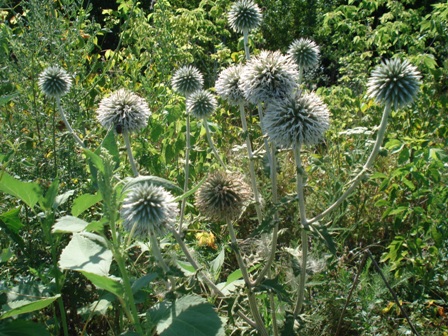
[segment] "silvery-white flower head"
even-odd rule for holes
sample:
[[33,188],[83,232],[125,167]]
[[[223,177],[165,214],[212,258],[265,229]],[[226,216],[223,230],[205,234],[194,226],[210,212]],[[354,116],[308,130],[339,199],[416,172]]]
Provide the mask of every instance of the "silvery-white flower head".
[[324,137],[324,133],[329,129],[329,112],[325,103],[314,93],[308,93],[302,94],[298,93],[285,99],[276,101],[268,105],[266,112],[262,122],[268,135],[274,143],[281,147],[291,147],[297,144],[311,145],[319,143]]
[[205,119],[209,117],[215,110],[217,106],[217,102],[215,97],[209,91],[203,90],[198,90],[189,95],[187,99],[186,104],[187,112],[191,113],[194,116],[199,119]]
[[368,86],[367,94],[376,101],[381,103],[390,104],[396,109],[411,103],[416,95],[420,84],[420,75],[416,67],[412,65],[406,60],[396,59],[387,60],[383,63],[377,66],[373,71],[368,81],[367,88]]
[[198,90],[202,89],[203,83],[203,77],[199,70],[195,66],[187,65],[189,66],[184,66],[178,69],[175,73],[171,80],[173,89],[180,94],[187,96],[192,93]]
[[50,97],[60,97],[66,94],[69,90],[71,86],[72,82],[71,78],[67,72],[63,69],[58,66],[52,66],[47,68],[39,75],[38,84],[40,88],[44,94]]
[[311,40],[303,38],[293,41],[288,50],[288,53],[298,65],[300,69],[306,70],[314,68],[318,65],[319,59],[319,48],[315,42]]
[[259,7],[251,0],[239,0],[233,4],[228,14],[228,20],[230,25],[233,30],[239,33],[247,33],[252,30],[256,28],[260,25],[262,16]]
[[232,65],[222,71],[219,75],[215,85],[216,90],[219,95],[231,105],[237,106],[246,102],[244,95],[239,86],[239,82],[241,74],[243,67],[242,65]]
[[123,202],[120,214],[123,221],[123,226],[126,231],[133,232],[135,236],[143,238],[151,234],[158,236],[164,235],[168,229],[172,229],[174,225],[178,211],[178,207],[174,200],[173,195],[160,186],[157,186],[147,182],[142,182],[134,185],[128,192]]
[[251,196],[251,190],[241,174],[237,173],[216,172],[211,174],[196,193],[196,205],[200,213],[209,218],[216,221],[236,220],[241,214],[244,206]]
[[253,104],[257,104],[261,102],[269,103],[273,100],[283,99],[291,94],[297,86],[298,73],[297,66],[290,57],[282,55],[280,51],[262,51],[259,56],[252,58],[243,69],[239,84],[242,91],[246,99]]
[[118,133],[125,132],[132,132],[140,129],[146,127],[149,117],[151,113],[147,103],[144,99],[133,93],[125,89],[119,89],[107,97],[102,99],[97,110],[97,119],[105,129],[109,129],[113,127]]

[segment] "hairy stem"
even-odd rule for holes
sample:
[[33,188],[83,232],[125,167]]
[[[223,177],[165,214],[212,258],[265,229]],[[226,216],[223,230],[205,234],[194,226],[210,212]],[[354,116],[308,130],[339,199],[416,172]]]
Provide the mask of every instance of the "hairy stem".
[[[184,193],[188,192],[189,172],[189,155],[191,147],[190,132],[190,115],[188,112],[186,115],[186,142],[185,155],[184,178],[185,178],[184,185]],[[178,231],[180,233],[182,230],[186,204],[186,198],[183,198],[181,204],[180,215],[180,219]]]
[[58,110],[63,121],[66,127],[69,131],[70,133],[78,144],[80,146],[83,148],[87,148],[86,147],[82,141],[76,134],[74,131],[66,118],[61,105],[60,98],[58,95],[56,98],[56,102]]
[[132,153],[132,149],[131,147],[129,133],[127,130],[123,130],[123,136],[126,148],[130,163],[134,176],[134,177],[138,177],[139,175],[134,158]]
[[202,121],[205,128],[206,132],[207,139],[210,147],[211,148],[214,155],[222,167],[223,169],[227,169],[226,165],[225,164],[219,155],[215,146],[212,140],[211,136],[210,131],[207,120],[204,118]]
[[244,44],[245,56],[246,60],[250,60],[250,54],[249,50],[248,35],[249,31],[246,29],[244,30],[243,31],[243,38]]

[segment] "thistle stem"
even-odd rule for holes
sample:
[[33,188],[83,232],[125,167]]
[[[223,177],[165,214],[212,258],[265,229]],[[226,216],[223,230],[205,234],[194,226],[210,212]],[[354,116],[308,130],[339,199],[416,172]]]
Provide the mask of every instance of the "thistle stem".
[[[190,115],[187,111],[186,118],[186,142],[185,155],[184,178],[185,178],[184,185],[184,193],[188,192],[189,172],[189,155],[191,147],[190,132]],[[186,202],[186,198],[183,198],[181,204],[180,215],[180,219],[178,231],[180,233],[182,230],[184,216],[185,212]]]
[[129,134],[127,130],[123,130],[123,136],[129,160],[134,176],[135,177],[139,176],[139,172],[138,172],[134,158],[132,153],[132,149],[131,147]]
[[229,234],[231,239],[231,246],[234,251],[238,265],[242,273],[242,275],[246,285],[246,289],[248,297],[249,306],[254,319],[257,326],[256,328],[260,334],[264,336],[268,336],[268,333],[265,327],[264,323],[260,314],[258,308],[255,295],[251,289],[252,283],[246,266],[243,260],[237,243],[235,230],[231,221],[227,219],[227,226],[229,230]]
[[303,305],[305,291],[306,277],[306,269],[308,253],[308,236],[307,231],[309,226],[306,218],[304,192],[304,172],[303,167],[301,161],[300,153],[301,149],[301,143],[297,143],[294,147],[294,156],[296,164],[297,173],[296,178],[297,179],[296,184],[299,208],[301,227],[302,225],[301,236],[301,241],[302,255],[301,266],[300,281],[299,286],[298,295],[294,312],[294,317],[295,319],[302,309]]
[[249,167],[251,182],[252,189],[254,196],[255,203],[255,207],[259,224],[263,223],[262,222],[262,215],[260,197],[256,181],[255,169],[254,164],[254,156],[247,124],[245,110],[243,104],[240,104],[240,114],[243,131],[245,135],[246,147],[248,153],[249,163]]
[[264,144],[266,155],[268,159],[269,165],[269,167],[272,171],[272,166],[273,166],[269,143],[263,127],[261,123],[264,113],[263,114],[263,109],[261,103],[259,103],[258,106],[258,111],[260,122],[260,127],[261,127]]
[[63,121],[66,127],[69,131],[75,140],[78,144],[80,146],[83,148],[87,148],[86,147],[82,141],[76,134],[74,131],[66,118],[61,105],[60,98],[58,95],[56,98],[56,102],[61,118]]
[[225,164],[219,155],[213,142],[211,136],[210,131],[207,120],[204,118],[202,121],[203,124],[205,128],[206,132],[207,139],[210,147],[211,148],[214,155],[219,162],[223,169],[227,169],[226,165]]
[[250,54],[249,50],[248,35],[249,31],[246,29],[244,30],[243,31],[243,38],[244,44],[245,56],[246,60],[250,60]]
[[376,140],[373,148],[365,164],[362,168],[360,172],[356,175],[354,179],[349,182],[350,185],[344,193],[330,206],[324,211],[320,214],[311,219],[308,220],[308,224],[316,222],[320,220],[332,211],[336,209],[353,191],[359,184],[364,176],[368,171],[371,167],[379,152],[382,143],[384,139],[385,134],[387,127],[388,119],[391,109],[391,103],[387,103],[384,109],[381,122],[378,131]]

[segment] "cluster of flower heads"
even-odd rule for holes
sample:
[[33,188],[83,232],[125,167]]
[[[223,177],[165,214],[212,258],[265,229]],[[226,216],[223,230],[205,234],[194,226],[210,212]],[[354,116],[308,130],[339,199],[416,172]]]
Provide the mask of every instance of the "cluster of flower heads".
[[147,103],[144,99],[133,93],[125,89],[119,89],[107,97],[102,99],[97,110],[97,119],[104,128],[109,129],[114,128],[118,133],[125,132],[133,132],[146,127],[149,117],[151,113]]
[[307,70],[315,68],[318,64],[319,60],[319,48],[315,42],[311,40],[305,38],[301,38],[292,42],[288,50],[288,53],[293,59],[299,67],[300,69]]
[[412,102],[418,90],[420,83],[420,75],[416,67],[412,65],[406,60],[396,59],[387,60],[375,68],[372,73],[367,85],[368,89],[367,94],[378,102],[391,104],[396,109],[406,105]]
[[38,84],[40,88],[44,94],[50,97],[60,97],[66,94],[70,89],[72,82],[70,75],[63,69],[58,66],[51,66],[47,68],[39,75]]
[[230,25],[233,30],[239,33],[247,33],[252,30],[256,28],[260,25],[262,17],[261,12],[258,6],[251,0],[239,0],[233,4],[228,14],[228,20]]
[[157,236],[163,236],[169,230],[173,228],[178,214],[178,207],[171,193],[170,193],[160,186],[157,186],[147,182],[142,182],[134,185],[129,191],[124,199],[120,213],[123,220],[123,226],[126,231],[134,233],[134,236],[142,238],[148,237],[151,233]]
[[327,107],[315,93],[297,93],[285,99],[275,101],[269,104],[262,122],[268,135],[275,144],[281,147],[293,147],[298,144],[310,145],[314,145],[323,140],[324,133],[329,129],[329,112]]
[[249,186],[244,180],[243,176],[238,173],[228,173],[219,171],[210,175],[201,187],[196,194],[196,205],[201,214],[215,221],[231,221],[235,220],[240,216],[245,205],[251,196],[251,190]]
[[199,70],[193,66],[189,65],[188,66],[184,66],[178,69],[174,74],[171,81],[173,89],[180,94],[187,96],[198,90],[202,89],[203,83],[203,77]]
[[206,119],[216,110],[217,104],[215,97],[208,91],[204,90],[198,90],[189,95],[186,102],[187,110],[190,113],[194,116],[199,119]]

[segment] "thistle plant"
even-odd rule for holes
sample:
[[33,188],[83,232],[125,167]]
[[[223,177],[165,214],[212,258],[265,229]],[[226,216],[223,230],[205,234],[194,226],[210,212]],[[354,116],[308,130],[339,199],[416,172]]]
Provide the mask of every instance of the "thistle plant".
[[292,42],[288,50],[288,53],[293,59],[299,67],[299,84],[302,82],[303,72],[317,67],[319,60],[319,48],[315,42],[311,40],[303,38],[301,38]]
[[216,98],[207,90],[197,90],[188,97],[186,104],[187,112],[189,113],[198,119],[201,120],[206,132],[207,139],[210,147],[215,157],[223,168],[226,169],[226,165],[221,158],[212,140],[209,127],[207,120],[212,114],[216,110],[217,104]]
[[243,33],[245,53],[246,59],[250,58],[248,46],[248,35],[250,31],[256,29],[260,25],[262,17],[261,12],[258,6],[251,0],[239,0],[233,4],[228,14],[228,20],[230,25],[233,30],[239,33]]
[[114,92],[109,96],[102,99],[97,110],[97,119],[104,128],[108,131],[112,129],[118,134],[122,133],[125,143],[129,159],[134,176],[138,176],[139,175],[132,152],[129,136],[130,133],[135,132],[147,126],[148,119],[151,114],[150,110],[146,101],[134,93],[124,89],[120,89]]
[[[174,74],[171,81],[173,90],[184,96],[188,99],[188,96],[194,92],[202,89],[203,83],[203,76],[195,66],[187,65],[178,69]],[[190,114],[186,112],[186,145],[185,152],[184,181],[184,192],[187,192],[189,181],[189,156],[191,148],[191,135]],[[184,198],[181,203],[180,218],[179,232],[181,232],[183,224],[186,202],[186,198]]]
[[86,148],[82,141],[74,131],[67,119],[61,105],[61,97],[68,93],[70,89],[72,84],[72,80],[69,74],[62,68],[58,66],[51,66],[47,68],[39,75],[38,84],[42,92],[47,96],[55,99],[58,110],[63,121],[66,127],[77,143],[83,148]]

